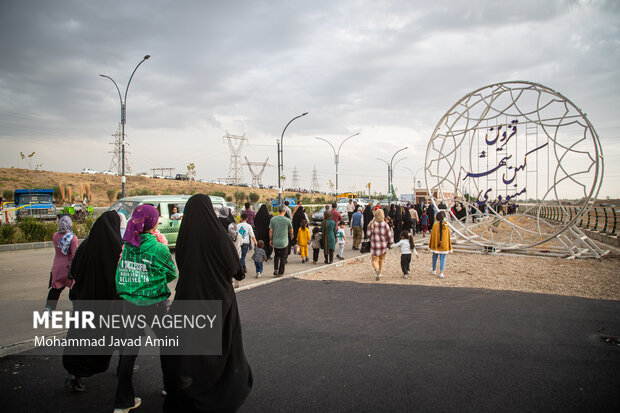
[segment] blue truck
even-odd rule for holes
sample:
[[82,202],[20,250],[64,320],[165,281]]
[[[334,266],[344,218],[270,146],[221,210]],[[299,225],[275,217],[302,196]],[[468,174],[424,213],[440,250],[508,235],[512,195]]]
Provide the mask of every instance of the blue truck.
[[39,220],[57,220],[57,210],[53,202],[53,189],[16,189],[14,192],[14,200],[16,208],[16,217],[18,222],[26,218],[31,218]]

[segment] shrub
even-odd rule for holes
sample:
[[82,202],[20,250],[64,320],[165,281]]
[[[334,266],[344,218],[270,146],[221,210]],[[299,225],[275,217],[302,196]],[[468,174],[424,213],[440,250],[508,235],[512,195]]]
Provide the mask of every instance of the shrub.
[[305,197],[303,197],[301,201],[302,201],[303,204],[312,204],[312,198],[307,196]]
[[222,191],[214,191],[209,194],[209,195],[223,197],[221,198],[226,198],[226,193]]
[[143,188],[141,189],[134,189],[130,194],[130,196],[138,196],[155,195],[155,193],[149,189],[147,188]]
[[45,222],[40,222],[36,220],[30,218],[26,218],[18,224],[19,229],[23,232],[24,237],[27,242],[35,242],[48,241],[52,240],[52,235],[56,232],[57,228],[57,224],[53,223]]
[[4,200],[5,201],[13,201],[14,193],[12,190],[3,190],[2,193],[2,197]]
[[63,197],[61,195],[61,191],[59,186],[54,186],[53,189],[53,199],[56,200],[57,203],[60,203]]
[[117,201],[118,200],[122,199],[122,192],[119,191],[116,196]]
[[13,225],[9,224],[3,224],[1,225],[0,226],[0,244],[11,244],[15,243],[15,238],[17,227]]
[[107,195],[107,196],[110,202],[114,202],[114,199],[116,195],[116,190],[112,189],[110,189],[106,191]]
[[76,235],[79,239],[84,239],[89,233],[96,219],[95,217],[86,217],[83,223],[74,223],[73,226],[73,230]]
[[233,197],[229,195],[230,196],[226,196],[226,198],[225,198],[227,202],[231,202],[233,199]]
[[246,198],[246,193],[242,191],[235,191],[234,194],[234,198],[236,203],[239,204],[243,202]]
[[251,203],[256,203],[260,199],[260,195],[254,192],[250,192],[249,195],[249,199]]

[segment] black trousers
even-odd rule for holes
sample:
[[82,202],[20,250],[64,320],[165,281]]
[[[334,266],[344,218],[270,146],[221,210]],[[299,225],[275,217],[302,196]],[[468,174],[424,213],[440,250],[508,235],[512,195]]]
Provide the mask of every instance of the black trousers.
[[49,308],[51,310],[55,310],[57,306],[57,303],[62,291],[64,290],[64,287],[58,289],[51,287],[48,294],[46,303],[45,308]]
[[315,263],[317,262],[319,258],[320,248],[313,248],[313,262]]
[[330,249],[328,250],[324,250],[324,252],[325,262],[330,264],[333,263],[334,249]]
[[410,269],[410,265],[412,257],[412,255],[410,254],[401,254],[401,268],[403,272],[403,274],[405,274],[409,273]]
[[[124,408],[133,407],[135,396],[133,384],[133,375],[135,362],[139,351],[139,347],[131,346],[124,346],[120,353],[119,362],[117,373],[118,380],[115,401],[115,408]],[[142,314],[146,315],[147,325],[151,325],[155,314],[160,318],[165,314],[166,309],[164,303],[162,302],[146,306],[139,306],[126,301],[123,304],[123,314],[136,316]],[[144,331],[139,328],[129,328],[124,331],[123,337],[134,339],[143,335]],[[155,335],[159,336],[159,331],[154,331]]]
[[283,248],[274,248],[274,272],[277,272],[278,275],[283,275],[285,271],[285,266],[287,262],[289,247]]

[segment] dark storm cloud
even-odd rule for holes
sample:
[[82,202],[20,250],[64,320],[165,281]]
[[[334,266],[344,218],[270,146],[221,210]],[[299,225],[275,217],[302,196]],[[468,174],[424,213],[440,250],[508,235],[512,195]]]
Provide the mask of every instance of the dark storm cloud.
[[[153,56],[139,68],[128,92],[128,129],[135,149],[177,137],[188,146],[175,149],[176,167],[182,167],[204,142],[218,148],[219,171],[227,169],[227,150],[220,139],[226,129],[250,135],[256,157],[276,156],[273,149],[262,145],[272,144],[289,118],[308,110],[311,115],[295,123],[288,133],[303,137],[289,143],[304,146],[291,155],[302,153],[318,160],[320,170],[330,171],[334,168],[328,149],[314,144],[314,136],[333,137],[336,141],[364,129],[348,155],[352,171],[378,139],[386,139],[386,152],[405,144],[422,149],[437,121],[453,103],[472,90],[494,82],[521,79],[543,83],[571,97],[605,128],[619,126],[607,108],[618,104],[620,92],[619,1],[436,1],[337,1],[243,1],[221,2],[169,1],[12,1],[0,4],[0,54],[0,121],[5,126],[1,138],[46,141],[63,136],[87,142],[107,140],[116,128],[119,116],[118,96],[112,83],[98,74],[113,76],[123,91],[133,68],[147,52]],[[381,162],[366,169],[372,174],[384,176]],[[0,158],[3,165],[14,163],[8,156]]]

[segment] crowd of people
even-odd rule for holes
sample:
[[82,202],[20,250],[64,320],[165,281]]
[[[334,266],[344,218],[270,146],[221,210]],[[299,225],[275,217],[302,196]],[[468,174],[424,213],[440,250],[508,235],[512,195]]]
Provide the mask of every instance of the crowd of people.
[[[239,316],[233,287],[246,276],[248,269],[246,262],[250,250],[257,278],[262,276],[265,261],[273,260],[273,277],[284,276],[289,255],[298,251],[302,263],[309,262],[312,248],[312,261],[316,264],[322,249],[325,264],[333,263],[334,255],[342,260],[347,239],[346,225],[335,204],[327,205],[321,224],[310,230],[308,216],[303,205],[299,204],[292,211],[287,204],[280,205],[275,217],[264,204],[255,213],[247,202],[238,224],[226,206],[216,214],[209,196],[199,194],[191,197],[183,210],[176,247],[176,266],[165,238],[158,230],[159,212],[151,205],[139,205],[128,221],[123,214],[113,211],[104,212],[95,222],[87,238],[80,244],[71,229],[71,218],[64,216],[59,221],[59,231],[54,235],[55,255],[50,276],[46,309],[53,311],[64,287],[69,287],[74,309],[80,309],[90,300],[122,300],[123,313],[143,316],[148,320],[169,311],[177,300],[221,300],[223,304],[224,335],[232,339],[223,340],[222,356],[161,355],[161,363],[165,398],[164,411],[188,411],[234,410],[239,407],[252,388],[252,371],[244,355]],[[410,275],[412,256],[419,258],[413,236],[418,232],[427,233],[430,226],[429,249],[432,253],[432,274],[436,274],[439,260],[439,277],[444,278],[445,258],[452,250],[445,206],[421,205],[360,206],[351,201],[347,210],[353,250],[369,251],[377,282],[381,278],[388,248],[400,248],[401,268],[405,279]],[[135,396],[132,379],[138,348],[127,346],[119,348],[118,379],[114,412],[126,412],[140,405],[141,399]],[[85,391],[83,378],[107,371],[112,354],[106,355],[64,355],[63,364],[69,375],[66,385],[76,391]],[[177,278],[178,274],[174,303],[168,303],[171,293],[168,284]],[[128,328],[124,333],[129,339],[141,335],[142,331]],[[459,206],[455,205],[453,214],[458,220]]]

